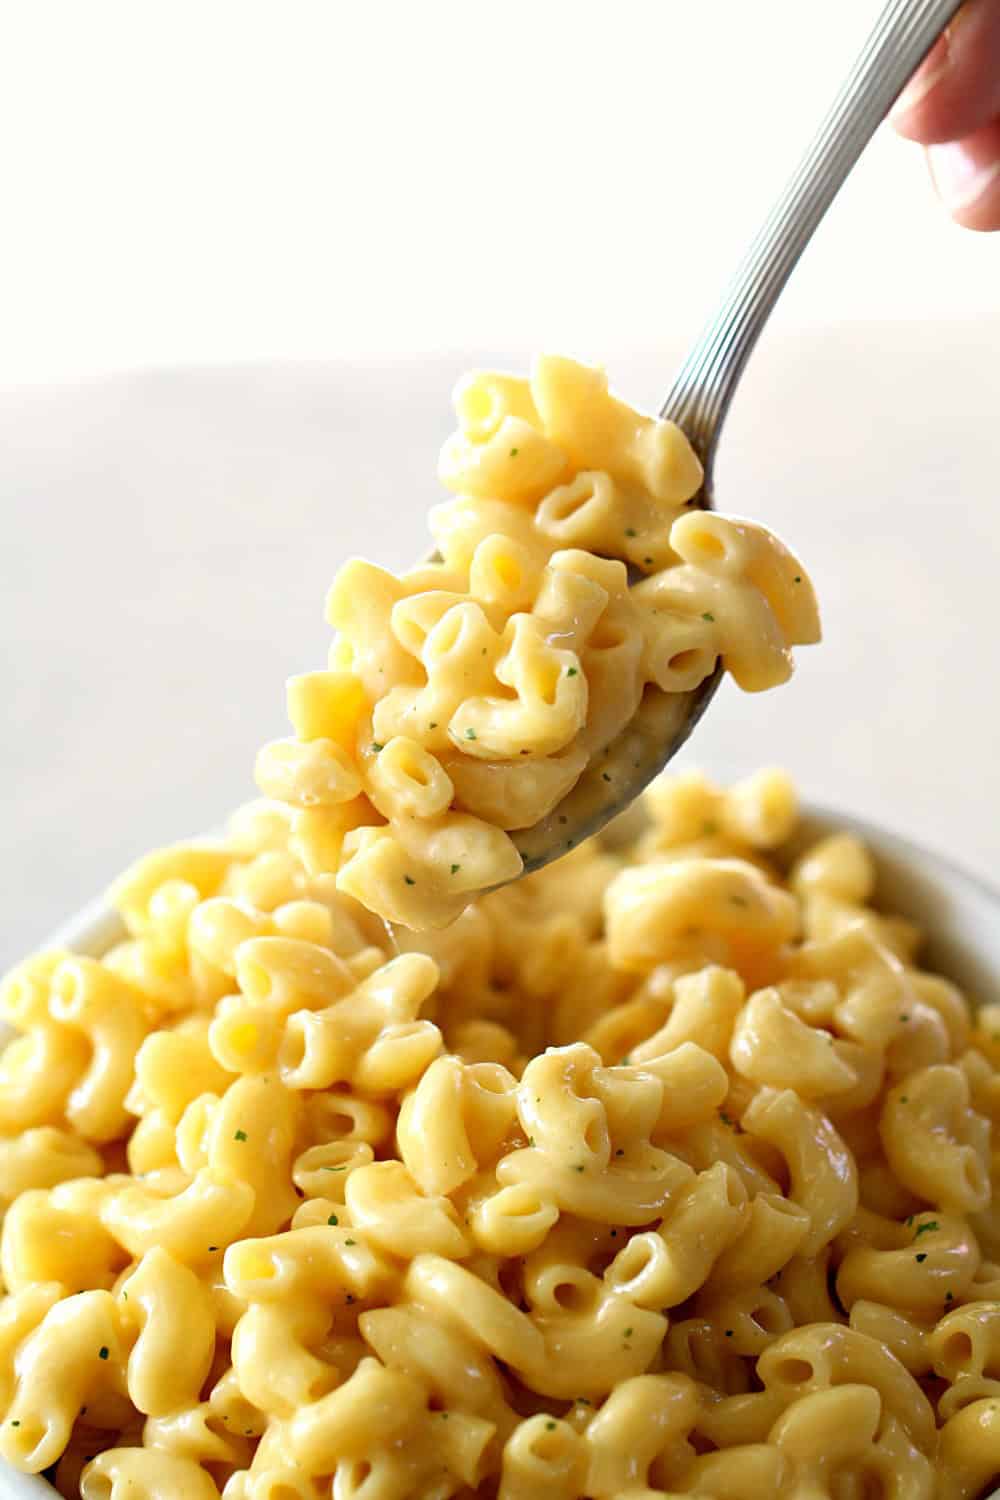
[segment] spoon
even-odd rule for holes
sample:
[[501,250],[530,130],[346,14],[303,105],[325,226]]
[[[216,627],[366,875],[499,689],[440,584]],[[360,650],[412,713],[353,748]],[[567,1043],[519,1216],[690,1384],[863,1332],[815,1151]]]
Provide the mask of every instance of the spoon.
[[[681,367],[659,415],[680,425],[702,461],[705,478],[691,505],[713,508],[712,470],[720,432],[741,375],[783,287],[822,218],[888,110],[958,8],[962,0],[889,0],[800,164],[756,236],[711,319]],[[650,684],[634,717],[614,742],[588,766],[578,783],[544,819],[510,835],[524,860],[524,874],[537,870],[603,828],[644,790],[685,742],[711,701],[723,674],[720,666],[692,692],[667,694]]]

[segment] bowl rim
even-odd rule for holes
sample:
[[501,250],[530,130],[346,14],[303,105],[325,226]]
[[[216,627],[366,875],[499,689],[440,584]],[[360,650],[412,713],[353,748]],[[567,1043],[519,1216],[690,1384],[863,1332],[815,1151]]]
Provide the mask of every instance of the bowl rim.
[[[863,817],[831,810],[828,806],[805,799],[799,810],[796,833],[787,848],[806,844],[827,833],[846,832],[855,834],[870,846],[881,879],[885,860],[903,861],[907,868],[929,869],[933,876],[942,876],[962,893],[1000,916],[1000,889],[950,856]],[[40,948],[60,947],[99,956],[125,935],[124,923],[103,895],[85,904],[58,926]],[[0,1459],[0,1500],[59,1500],[58,1493],[41,1475],[25,1474]],[[996,1489],[983,1500],[1000,1500],[1000,1489]],[[996,989],[1000,998],[1000,978]]]

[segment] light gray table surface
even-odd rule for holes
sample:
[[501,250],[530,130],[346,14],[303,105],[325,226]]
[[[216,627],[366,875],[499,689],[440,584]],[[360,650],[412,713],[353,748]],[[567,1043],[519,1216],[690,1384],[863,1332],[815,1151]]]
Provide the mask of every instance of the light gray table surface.
[[[261,365],[135,373],[74,386],[0,390],[0,605],[2,966],[28,950],[142,850],[218,824],[228,808],[252,794],[253,753],[263,739],[284,732],[283,678],[325,661],[324,592],[340,560],[356,551],[397,567],[423,550],[425,507],[441,495],[434,474],[437,447],[449,429],[450,384],[469,363],[524,364],[524,351],[478,352],[374,364]],[[767,340],[755,357],[724,437],[716,485],[720,506],[772,524],[809,564],[823,604],[826,643],[804,652],[790,686],[755,698],[726,685],[681,760],[731,778],[770,762],[789,765],[810,798],[872,818],[948,853],[988,879],[1000,879],[1000,683],[995,663],[1000,594],[1000,322],[971,325],[861,325]],[[614,384],[627,396],[651,406],[667,385],[680,350],[654,357],[577,351],[606,360]]]

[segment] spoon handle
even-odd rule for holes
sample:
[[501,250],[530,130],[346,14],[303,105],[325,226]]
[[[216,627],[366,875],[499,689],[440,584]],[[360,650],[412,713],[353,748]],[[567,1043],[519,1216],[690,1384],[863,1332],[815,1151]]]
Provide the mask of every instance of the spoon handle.
[[680,424],[709,470],[723,421],[745,365],[785,283],[830,204],[899,93],[958,8],[961,0],[889,0],[800,164],[756,236],[717,308],[683,365],[661,409],[661,415]]

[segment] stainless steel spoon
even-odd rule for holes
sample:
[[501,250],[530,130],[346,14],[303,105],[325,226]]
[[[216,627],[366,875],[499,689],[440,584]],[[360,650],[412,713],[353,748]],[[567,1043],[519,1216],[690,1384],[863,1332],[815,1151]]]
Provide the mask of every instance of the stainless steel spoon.
[[[889,0],[800,164],[751,245],[714,314],[681,368],[659,414],[681,425],[704,464],[704,480],[695,504],[711,509],[713,462],[723,422],[747,361],[787,279],[822,218],[888,110],[959,6],[961,0]],[[666,694],[651,685],[632,721],[607,751],[594,759],[575,788],[538,824],[511,834],[530,874],[603,828],[643,791],[690,735],[718,687],[722,672],[720,667],[691,693]]]

